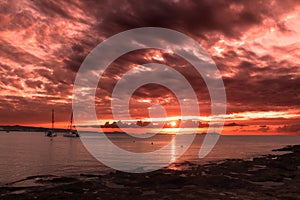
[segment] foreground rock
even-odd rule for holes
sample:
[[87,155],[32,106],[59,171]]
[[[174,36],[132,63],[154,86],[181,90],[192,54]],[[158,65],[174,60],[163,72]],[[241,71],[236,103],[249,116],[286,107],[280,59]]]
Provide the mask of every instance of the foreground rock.
[[[269,199],[300,199],[300,145],[296,146],[290,146],[276,151],[292,151],[282,155],[269,155],[261,157],[248,161],[238,159],[228,160],[218,164],[197,165],[187,162],[180,165],[188,165],[188,169],[182,171],[178,171],[167,169],[162,169],[154,172],[141,174],[132,174],[120,172],[111,173],[103,176],[88,174],[82,174],[78,178],[70,177],[40,176],[31,177],[0,188],[1,200],[10,199],[182,199]],[[23,187],[17,184],[23,181],[30,181],[36,184],[30,187]]]

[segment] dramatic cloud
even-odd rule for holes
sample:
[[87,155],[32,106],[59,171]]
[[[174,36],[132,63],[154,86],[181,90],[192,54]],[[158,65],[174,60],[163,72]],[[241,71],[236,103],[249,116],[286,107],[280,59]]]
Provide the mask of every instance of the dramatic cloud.
[[[179,31],[198,41],[213,58],[223,77],[227,95],[228,120],[237,121],[241,115],[244,121],[257,119],[261,123],[260,131],[269,131],[267,124],[256,113],[273,113],[275,117],[266,114],[264,120],[270,119],[281,125],[276,131],[284,131],[290,128],[285,116],[289,116],[290,123],[300,122],[300,8],[299,1],[294,0],[282,1],[198,1],[194,0],[170,1],[83,1],[48,1],[28,0],[20,1],[0,1],[0,119],[2,124],[44,124],[48,122],[51,109],[55,108],[57,115],[57,121],[66,122],[71,111],[73,83],[77,72],[83,60],[94,47],[107,38],[122,31],[140,27],[150,26],[168,28]],[[124,73],[138,64],[153,62],[164,64],[173,67],[186,77],[196,92],[202,116],[210,116],[210,100],[207,88],[203,80],[185,59],[166,50],[147,49],[127,53],[113,62],[100,80],[95,100],[98,113],[101,113],[101,120],[112,118],[110,109],[111,95],[114,87]],[[166,107],[171,116],[179,114],[176,98],[171,92],[160,86],[154,85],[147,85],[138,89],[130,99],[131,113],[136,118],[148,117],[148,107],[159,102]],[[187,44],[180,47],[183,53],[188,48]],[[162,76],[169,82],[175,81]],[[144,77],[136,75],[137,80]]]
[[294,124],[292,125],[285,125],[281,127],[279,127],[278,126],[277,131],[282,132],[300,132],[300,124]]

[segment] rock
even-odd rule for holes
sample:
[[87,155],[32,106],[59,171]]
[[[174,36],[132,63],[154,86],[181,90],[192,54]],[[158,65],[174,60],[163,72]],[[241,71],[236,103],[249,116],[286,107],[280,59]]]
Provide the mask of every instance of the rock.
[[121,185],[110,182],[107,182],[105,185],[110,188],[117,189],[121,189],[125,188],[124,185]]
[[149,190],[151,191],[144,191],[142,192],[142,196],[145,196],[157,194],[156,193],[154,190]]

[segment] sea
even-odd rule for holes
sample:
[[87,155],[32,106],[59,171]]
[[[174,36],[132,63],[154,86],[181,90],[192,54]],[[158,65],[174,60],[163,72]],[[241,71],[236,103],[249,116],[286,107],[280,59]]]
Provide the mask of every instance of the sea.
[[[60,133],[54,138],[45,137],[45,133],[41,132],[0,132],[0,185],[2,185],[24,179],[30,176],[48,175],[67,176],[76,176],[80,174],[90,174],[99,175],[108,173],[115,170],[98,161],[85,147],[81,138],[72,138],[64,137]],[[185,153],[177,159],[172,160],[173,163],[166,167],[176,170],[181,170],[179,163],[187,161],[199,164],[205,164],[213,162],[219,162],[226,159],[251,159],[258,156],[269,154],[283,153],[281,152],[272,152],[272,149],[277,149],[289,145],[300,144],[300,136],[247,136],[221,135],[209,154],[203,158],[199,158],[199,150],[205,135],[196,135],[194,141]],[[167,147],[161,156],[174,156],[173,153],[176,152],[176,148],[182,148],[182,146],[172,145],[168,147],[168,145],[175,136],[170,134],[159,134],[147,139],[130,137],[126,134],[112,133],[107,135],[109,139],[114,144],[125,150],[138,153],[141,152],[152,152],[163,147]],[[118,157],[112,155],[110,159],[118,159]],[[108,149],[104,148],[100,150],[106,151]]]

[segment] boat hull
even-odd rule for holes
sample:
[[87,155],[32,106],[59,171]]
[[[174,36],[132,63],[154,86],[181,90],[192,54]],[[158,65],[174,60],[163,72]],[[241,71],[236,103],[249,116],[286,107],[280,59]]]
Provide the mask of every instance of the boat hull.
[[76,137],[74,138],[79,137],[80,137],[77,131],[71,131],[73,132],[64,133],[63,136],[66,137]]
[[56,137],[58,135],[52,131],[48,131],[45,136],[50,137]]

